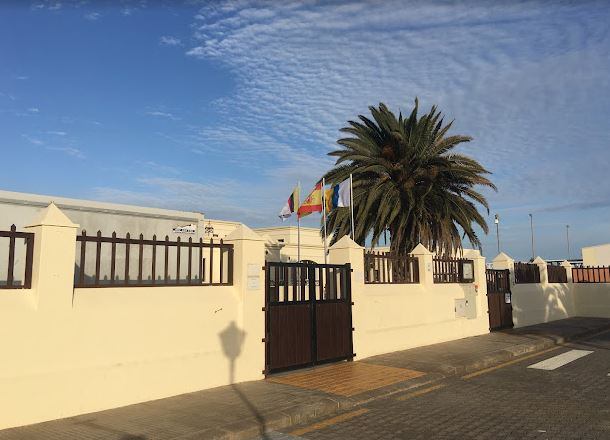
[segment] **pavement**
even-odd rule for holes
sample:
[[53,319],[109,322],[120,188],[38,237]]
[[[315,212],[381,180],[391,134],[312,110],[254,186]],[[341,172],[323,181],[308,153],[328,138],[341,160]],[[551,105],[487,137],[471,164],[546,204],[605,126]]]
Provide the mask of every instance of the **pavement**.
[[[354,362],[346,362],[276,375],[265,380],[226,386],[79,416],[0,431],[0,440],[76,439],[83,440],[166,440],[280,438],[316,438],[336,425],[349,426],[350,421],[366,420],[378,411],[387,412],[383,421],[395,412],[382,405],[388,401],[400,413],[402,397],[425,392],[421,400],[431,398],[425,390],[441,386],[448,381],[479,376],[501,365],[516,363],[550,351],[565,349],[564,344],[610,330],[610,319],[592,318],[571,318],[550,323],[499,332],[377,356]],[[455,398],[447,400],[447,406],[453,401],[459,408],[443,415],[436,402],[422,409],[440,423],[452,423],[464,429],[457,415],[465,413],[463,395],[454,390]],[[503,402],[513,402],[512,391],[527,391],[527,382],[498,391],[497,399],[473,410],[485,418],[492,410],[501,414],[506,408]],[[370,426],[377,426],[381,436],[360,427],[362,435],[333,434],[324,438],[393,438],[390,431],[370,420]],[[420,428],[410,431],[414,438],[430,438],[429,423],[420,409],[414,413],[428,423],[417,422]],[[468,395],[487,392],[475,388],[466,390]],[[452,439],[450,430],[435,437]],[[391,429],[397,432],[405,431],[402,425]],[[400,417],[410,420],[415,416],[410,413]],[[323,426],[312,431],[307,428],[318,424]],[[487,424],[474,421],[481,430]],[[533,409],[540,403],[534,400]],[[592,381],[588,387],[596,387]]]
[[468,439],[487,440],[532,439],[542,440],[555,439],[610,439],[610,330],[606,332],[526,355],[493,367],[459,376],[448,377],[429,386],[375,400],[314,423],[303,424],[278,432],[268,433],[264,438],[270,440],[320,440],[343,439],[355,440],[430,439]]

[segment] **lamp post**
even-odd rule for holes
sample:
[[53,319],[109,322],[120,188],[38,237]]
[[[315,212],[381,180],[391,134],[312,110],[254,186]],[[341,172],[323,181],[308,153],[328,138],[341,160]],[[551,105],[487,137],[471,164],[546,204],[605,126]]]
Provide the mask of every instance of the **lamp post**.
[[534,240],[533,217],[534,216],[530,213],[529,215],[530,219],[531,235],[531,239],[532,255],[532,262],[535,258],[534,241]]
[[571,259],[570,248],[569,229],[569,225],[566,225],[566,232],[567,246],[567,250],[568,260],[570,260]]
[[499,229],[499,218],[498,214],[495,214],[494,222],[496,226],[497,242],[497,249],[498,255],[500,252],[500,248]]

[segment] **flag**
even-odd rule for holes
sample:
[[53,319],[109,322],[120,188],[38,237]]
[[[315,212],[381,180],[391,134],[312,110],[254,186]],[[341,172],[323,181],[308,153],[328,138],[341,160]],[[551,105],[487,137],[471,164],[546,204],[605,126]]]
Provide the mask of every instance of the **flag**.
[[287,201],[285,205],[280,212],[279,216],[283,221],[287,218],[291,217],[292,213],[294,213],[299,207],[299,188],[297,185],[293,191]]
[[351,180],[347,179],[339,184],[333,186],[329,189],[325,190],[325,197],[326,207],[327,213],[338,207],[349,207],[351,203],[351,188],[350,181]]
[[299,218],[306,216],[314,212],[322,212],[322,183],[320,180],[316,185],[312,191],[298,209],[297,213]]

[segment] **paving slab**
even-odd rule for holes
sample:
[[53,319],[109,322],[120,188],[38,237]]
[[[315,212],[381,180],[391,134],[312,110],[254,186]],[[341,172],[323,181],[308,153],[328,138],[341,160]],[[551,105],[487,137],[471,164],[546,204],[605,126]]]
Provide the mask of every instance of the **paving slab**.
[[[392,394],[414,389],[449,376],[481,369],[565,342],[610,329],[610,319],[584,318],[573,318],[546,324],[499,332],[377,356],[351,363],[342,363],[278,375],[266,380],[221,387],[74,417],[0,431],[0,440],[184,440],[207,439],[246,439],[260,436],[323,417],[330,417],[339,412]],[[271,433],[270,438],[280,438]]]

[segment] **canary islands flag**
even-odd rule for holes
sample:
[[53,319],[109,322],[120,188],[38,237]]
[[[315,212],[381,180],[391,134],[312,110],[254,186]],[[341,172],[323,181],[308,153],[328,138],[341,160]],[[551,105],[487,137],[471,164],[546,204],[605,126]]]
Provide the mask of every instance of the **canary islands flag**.
[[325,190],[326,211],[329,212],[333,209],[340,207],[349,207],[351,203],[351,188],[350,179],[347,179],[339,184],[333,186],[329,189]]
[[322,183],[320,180],[316,185],[312,191],[298,209],[297,213],[299,219],[315,212],[322,212]]

